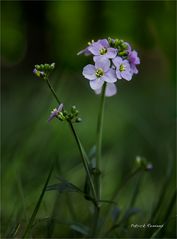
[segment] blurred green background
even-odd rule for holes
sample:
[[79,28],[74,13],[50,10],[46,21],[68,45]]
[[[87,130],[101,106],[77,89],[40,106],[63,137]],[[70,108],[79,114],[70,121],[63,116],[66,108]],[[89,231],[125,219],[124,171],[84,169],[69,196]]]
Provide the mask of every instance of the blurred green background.
[[[176,32],[176,1],[170,1],[35,1],[2,1],[1,6],[1,70],[2,80],[1,85],[2,101],[1,105],[2,139],[2,202],[1,206],[2,237],[10,235],[19,223],[23,227],[31,214],[47,175],[52,161],[57,159],[58,167],[54,172],[50,183],[57,183],[56,176],[60,175],[82,187],[84,182],[84,173],[81,165],[80,156],[74,140],[66,124],[54,120],[49,124],[47,120],[51,110],[56,107],[56,103],[43,81],[35,78],[32,73],[35,64],[56,62],[56,69],[51,77],[52,82],[60,99],[68,108],[75,104],[79,108],[83,123],[76,125],[76,129],[88,153],[95,143],[96,129],[96,122],[100,97],[95,95],[82,75],[82,68],[92,60],[88,57],[76,56],[77,52],[84,48],[89,40],[109,37],[120,38],[131,43],[132,47],[138,51],[141,61],[139,68],[139,74],[135,76],[131,82],[121,81],[117,83],[118,91],[117,95],[106,99],[103,137],[103,159],[102,163],[103,199],[110,199],[112,194],[130,172],[138,155],[144,157],[153,164],[153,171],[149,173],[145,172],[141,182],[140,190],[135,206],[142,211],[133,222],[137,223],[148,220],[157,202],[164,183],[168,181],[163,196],[163,209],[160,213],[157,222],[162,224],[168,203],[175,189],[175,128],[176,114],[175,110]],[[78,222],[86,221],[88,204],[78,196],[72,193],[68,200],[72,199],[74,203],[74,209]],[[56,196],[56,192],[47,192],[38,215],[38,219],[50,217]],[[127,208],[135,183],[136,177],[121,193],[118,204],[123,211]],[[70,216],[65,199],[66,195],[62,195],[58,202],[55,212],[58,217],[70,220]],[[44,237],[44,231],[45,223],[41,222],[36,227],[36,237]],[[69,236],[67,228],[58,226],[55,233],[64,237]],[[166,236],[173,237],[175,233],[173,222],[166,228]],[[139,231],[130,231],[129,236],[143,237]],[[174,207],[170,216],[175,215]]]

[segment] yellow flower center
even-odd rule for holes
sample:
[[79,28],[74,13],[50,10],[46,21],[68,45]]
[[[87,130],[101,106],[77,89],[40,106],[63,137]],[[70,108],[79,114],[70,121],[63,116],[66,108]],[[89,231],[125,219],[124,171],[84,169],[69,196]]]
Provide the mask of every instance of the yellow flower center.
[[104,71],[100,68],[98,68],[96,72],[96,77],[98,77],[98,78],[104,75]]
[[120,72],[126,71],[124,70],[126,69],[125,65],[121,64],[119,68]]
[[103,55],[107,53],[107,49],[105,48],[101,48],[99,51],[101,55]]

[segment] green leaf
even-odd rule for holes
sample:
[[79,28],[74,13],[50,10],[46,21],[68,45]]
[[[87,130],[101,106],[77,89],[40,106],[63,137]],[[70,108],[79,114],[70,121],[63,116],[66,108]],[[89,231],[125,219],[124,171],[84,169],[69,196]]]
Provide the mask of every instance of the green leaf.
[[71,229],[77,232],[78,232],[83,235],[87,236],[89,233],[90,229],[86,226],[82,224],[78,223],[76,224],[72,224],[70,227]]
[[152,235],[150,238],[153,239],[151,238],[156,238],[156,237],[159,232],[163,227],[159,227]]
[[161,230],[161,234],[164,235],[166,234],[164,233],[164,231],[165,233],[164,228],[167,228],[167,226],[169,222],[169,221],[173,220],[177,220],[176,219],[177,214],[176,216],[169,218],[167,219],[169,220],[164,221],[166,222],[161,224],[165,225],[163,227],[159,227],[152,235],[150,238],[151,239],[152,238],[156,238],[156,237]]
[[57,184],[49,185],[46,189],[46,191],[56,190],[60,192],[60,193],[67,192],[78,192],[83,193],[82,190],[73,184],[69,182],[65,181],[62,182]]
[[60,193],[67,192],[77,192],[82,194],[83,196],[84,194],[85,199],[93,202],[93,203],[95,206],[97,202],[89,195],[87,194],[78,187],[75,185],[61,178],[57,178],[61,181],[62,181],[61,183],[50,185],[46,188],[46,191],[56,190],[60,192]]
[[52,174],[54,167],[54,163],[53,163],[49,172],[46,180],[40,195],[35,207],[29,222],[23,236],[21,237],[24,238],[28,235],[28,233],[30,230],[34,222],[39,209],[45,193],[46,189]]
[[163,207],[163,206],[165,199],[164,195],[166,195],[170,184],[171,184],[171,178],[173,167],[174,166],[172,161],[170,159],[169,162],[167,166],[166,177],[165,175],[164,181],[160,190],[159,196],[156,198],[158,198],[156,203],[153,209],[151,216],[149,220],[149,222],[156,222],[158,218],[160,212],[164,210]]
[[112,221],[115,223],[120,215],[121,209],[117,207],[114,207],[112,213]]
[[113,204],[117,205],[118,204],[114,201],[110,200],[103,200],[105,199],[97,201],[101,203]]

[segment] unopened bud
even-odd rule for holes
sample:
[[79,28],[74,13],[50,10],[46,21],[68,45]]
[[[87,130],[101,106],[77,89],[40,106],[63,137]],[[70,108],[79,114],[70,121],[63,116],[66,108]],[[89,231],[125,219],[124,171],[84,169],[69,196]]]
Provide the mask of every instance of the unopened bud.
[[76,118],[75,122],[78,123],[82,122],[82,120],[79,116],[78,118]]
[[49,64],[44,64],[45,70],[49,70],[50,67]]
[[53,63],[50,65],[50,69],[53,70],[55,67],[55,63]]
[[147,163],[146,168],[147,171],[149,171],[153,170],[153,165],[151,163]]
[[36,70],[40,70],[40,65],[35,65]]

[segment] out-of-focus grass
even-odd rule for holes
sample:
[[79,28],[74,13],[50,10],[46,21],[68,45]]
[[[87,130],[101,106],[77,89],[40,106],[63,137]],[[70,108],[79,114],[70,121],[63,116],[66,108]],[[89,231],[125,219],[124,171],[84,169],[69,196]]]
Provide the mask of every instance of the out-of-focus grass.
[[[45,13],[48,25],[46,25],[45,30],[49,61],[56,61],[57,69],[54,73],[51,80],[57,91],[58,96],[67,108],[76,104],[84,121],[75,127],[88,153],[94,145],[96,133],[96,121],[98,112],[99,98],[90,89],[88,83],[81,75],[82,67],[91,60],[82,56],[77,57],[76,54],[88,40],[107,36],[122,37],[126,40],[131,42],[138,51],[141,59],[139,73],[131,82],[119,81],[117,96],[106,99],[103,136],[102,185],[103,199],[110,199],[113,193],[126,178],[132,169],[137,155],[143,156],[153,164],[153,172],[144,172],[141,181],[139,191],[134,204],[134,208],[139,208],[140,212],[132,216],[129,223],[138,223],[147,222],[161,224],[168,218],[174,217],[175,213],[174,207],[170,212],[170,203],[173,202],[175,183],[175,83],[175,3],[166,1],[160,2],[106,2],[79,2],[58,2],[46,3]],[[56,107],[56,103],[46,86],[42,81],[35,79],[32,73],[33,64],[45,62],[36,62],[36,58],[44,61],[46,49],[42,50],[39,57],[30,48],[31,58],[22,63],[27,52],[27,44],[29,40],[25,34],[25,25],[31,26],[25,17],[19,3],[13,7],[12,3],[3,4],[4,12],[2,19],[3,31],[2,48],[2,66],[2,159],[2,204],[1,211],[2,237],[22,234],[27,224],[38,199],[43,185],[49,170],[49,166],[55,158],[58,162],[49,184],[58,183],[57,176],[62,176],[83,188],[85,178],[78,150],[68,127],[65,123],[54,120],[49,124],[47,120],[51,110]],[[53,236],[59,237],[79,236],[68,228],[73,222],[84,223],[88,226],[91,204],[75,193],[59,195],[54,191],[46,192],[33,229],[34,237],[45,237],[53,231]],[[122,189],[117,200],[118,206],[121,210],[120,219],[124,216],[125,210],[129,207],[138,177],[138,174]],[[130,228],[126,231],[117,228],[111,236],[138,237],[149,237],[154,233],[155,229],[144,232]],[[166,237],[175,237],[174,220],[170,219],[164,231],[157,234]],[[34,49],[39,48],[42,43],[36,42],[43,32],[36,21],[32,27],[35,38]],[[101,216],[107,210],[108,205],[103,203]],[[49,226],[49,218],[52,214],[54,219]],[[23,64],[28,64],[25,69]],[[74,202],[70,205],[70,200]]]
[[[7,221],[4,221],[4,225],[12,225],[21,218],[22,221],[25,220],[25,213],[29,217],[33,209],[52,160],[56,157],[62,169],[62,175],[82,187],[84,176],[79,154],[69,129],[65,123],[59,122],[54,120],[50,123],[46,122],[50,112],[56,105],[49,91],[42,81],[36,79],[31,75],[30,79],[24,78],[28,85],[25,83],[21,86],[9,88],[5,95],[3,95],[4,99],[2,106],[3,118],[2,138],[3,154],[2,168],[3,168],[2,182],[7,186],[2,189],[2,206],[2,219]],[[152,84],[153,78],[155,83],[156,78],[147,69],[145,72],[141,69],[140,74],[134,78],[132,82],[118,82],[118,94],[114,97],[107,99],[105,113],[103,137],[103,159],[102,163],[103,173],[103,199],[110,199],[112,193],[131,170],[136,156],[139,155],[146,157],[154,166],[153,172],[149,174],[145,172],[147,178],[142,183],[141,189],[137,198],[136,206],[144,210],[140,217],[148,219],[158,197],[167,169],[170,164],[174,167],[174,113],[174,90],[170,81],[165,81],[165,76],[157,69],[158,77],[162,79],[161,87],[149,88],[148,73]],[[56,86],[57,92],[66,107],[76,104],[84,121],[76,126],[76,128],[88,152],[94,144],[96,128],[95,122],[97,118],[97,110],[99,102],[99,97],[94,95],[89,88],[86,81],[83,80],[79,73],[70,75],[65,73],[60,77],[54,77],[53,82]],[[51,212],[51,206],[54,201],[55,193],[51,192],[47,192],[43,203],[38,215],[39,218],[48,217]],[[119,207],[125,210],[129,202],[128,198],[134,188],[135,180],[131,180],[133,181],[121,192],[118,203]],[[172,181],[168,187],[168,195],[172,195],[174,184]],[[17,183],[20,179],[21,183],[21,189],[23,193],[23,206],[21,202],[22,196]],[[57,179],[55,178],[58,174],[57,169],[52,178],[52,182],[56,183]],[[76,214],[81,214],[76,202],[75,206]],[[14,219],[12,215],[16,215],[21,215]],[[72,195],[73,200],[79,196]],[[84,215],[78,215],[80,220]],[[8,229],[4,226],[4,232]],[[80,206],[84,207],[83,201]],[[150,64],[149,68],[154,67]],[[61,210],[60,205],[58,210]]]

